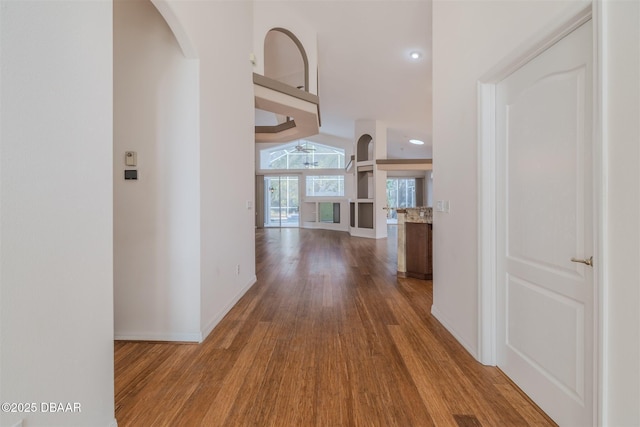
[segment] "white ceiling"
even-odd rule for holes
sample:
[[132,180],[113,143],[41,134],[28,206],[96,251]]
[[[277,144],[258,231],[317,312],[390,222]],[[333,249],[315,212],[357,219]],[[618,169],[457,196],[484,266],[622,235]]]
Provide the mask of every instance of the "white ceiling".
[[[388,125],[388,158],[431,158],[431,0],[425,0],[365,0],[343,1],[311,0],[307,1],[290,1],[286,4],[317,30],[319,58],[319,93],[322,125],[320,133],[354,140],[354,120],[361,119],[380,120]],[[423,57],[416,61],[408,57],[411,51],[419,51]],[[419,139],[425,141],[424,147],[408,143],[408,139]]]

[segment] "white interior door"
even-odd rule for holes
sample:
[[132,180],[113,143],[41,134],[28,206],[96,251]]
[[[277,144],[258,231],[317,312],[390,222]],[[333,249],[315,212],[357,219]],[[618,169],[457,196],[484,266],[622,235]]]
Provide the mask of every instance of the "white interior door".
[[498,330],[497,345],[498,366],[561,426],[593,426],[594,354],[594,273],[592,267],[570,259],[586,260],[593,255],[592,108],[592,24],[590,20],[500,82],[496,91],[497,169],[497,215]]

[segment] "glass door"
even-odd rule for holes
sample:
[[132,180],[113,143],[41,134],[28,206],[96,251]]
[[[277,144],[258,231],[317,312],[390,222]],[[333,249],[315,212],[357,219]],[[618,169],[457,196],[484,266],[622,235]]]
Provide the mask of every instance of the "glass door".
[[265,176],[264,180],[265,186],[265,220],[264,227],[299,227],[299,191],[298,176]]
[[387,224],[393,224],[397,223],[397,214],[396,209],[399,208],[416,207],[416,182],[415,178],[387,178],[387,204],[388,208],[387,215]]

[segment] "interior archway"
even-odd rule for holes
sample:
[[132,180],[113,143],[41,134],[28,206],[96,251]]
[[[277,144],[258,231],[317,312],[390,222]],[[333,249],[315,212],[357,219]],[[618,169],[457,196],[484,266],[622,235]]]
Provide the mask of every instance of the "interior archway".
[[[192,167],[188,172],[176,159],[195,165],[199,164],[199,97],[198,62],[187,58],[184,49],[164,16],[151,1],[114,1],[113,16],[114,39],[113,46],[113,145],[114,167],[113,185],[114,269],[114,335],[117,340],[164,340],[197,341],[201,339],[199,313],[200,284],[197,278],[200,270],[199,258],[190,255],[199,253],[199,170]],[[125,162],[126,152],[136,153],[136,160],[130,164]],[[123,175],[135,171],[137,179],[125,180]]]
[[183,26],[174,12],[171,5],[169,4],[168,0],[150,0],[151,2],[162,16],[172,32],[181,49],[184,56],[189,59],[197,59],[197,52],[193,44],[187,34]]

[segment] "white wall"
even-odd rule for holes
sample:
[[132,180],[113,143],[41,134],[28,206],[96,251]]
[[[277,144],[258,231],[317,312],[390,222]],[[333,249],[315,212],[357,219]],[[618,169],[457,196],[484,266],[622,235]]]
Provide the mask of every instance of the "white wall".
[[[201,341],[200,321],[199,196],[198,86],[198,61],[185,58],[173,34],[155,6],[148,1],[116,0],[114,4],[114,258],[115,335],[117,339]],[[124,162],[125,151],[137,151],[139,180],[125,181],[123,175],[126,168]]]
[[477,355],[478,343],[477,213],[477,81],[489,70],[553,19],[578,2],[502,1],[438,1],[433,4],[433,161],[434,183],[433,200],[450,200],[450,213],[436,212],[434,218],[434,280],[434,313],[473,355]]
[[[568,10],[580,8],[578,2],[498,1],[435,1],[434,6],[433,62],[434,66],[434,200],[451,200],[451,213],[436,213],[433,226],[439,231],[434,234],[434,313],[473,355],[478,355],[477,316],[477,185],[477,81],[496,64],[546,25]],[[640,172],[639,128],[640,108],[639,67],[640,57],[640,7],[638,2],[611,0],[597,3],[596,20],[602,19],[604,79],[603,85],[605,126],[603,136],[606,175],[604,194],[604,260],[602,281],[604,350],[601,389],[604,404],[600,422],[608,426],[625,426],[640,425],[640,276]]]
[[640,426],[640,266],[638,262],[640,258],[640,33],[640,4],[636,1],[608,1],[602,3],[602,22],[605,31],[604,56],[604,140],[608,173],[605,189],[605,225],[607,232],[605,239],[605,273],[603,286],[605,294],[605,332],[604,372],[605,380],[602,386],[605,392],[603,426]]
[[[255,281],[255,245],[254,208],[247,209],[247,202],[254,203],[254,106],[252,76],[252,65],[249,60],[249,54],[252,50],[253,18],[251,2],[202,2],[174,2],[169,4],[193,43],[200,63],[200,112],[200,192],[201,328],[205,337],[222,317]],[[236,266],[239,266],[240,273],[236,275]]]
[[[81,1],[31,2],[9,1],[2,3],[0,10],[2,80],[1,84],[0,217],[0,267],[1,311],[0,402],[37,402],[38,413],[26,414],[0,413],[0,424],[8,426],[24,418],[24,426],[108,426],[114,421],[112,226],[112,7],[110,1]],[[81,404],[81,413],[41,413],[40,402],[77,402]]]
[[[145,211],[138,218],[140,227],[144,227],[144,215],[151,215],[157,228],[148,230],[142,239],[148,250],[158,247],[161,251],[147,258],[144,274],[132,273],[130,281],[155,280],[155,286],[147,287],[136,298],[154,301],[151,320],[162,328],[189,327],[169,330],[174,339],[190,338],[195,319],[197,332],[202,340],[255,281],[254,210],[246,205],[254,200],[254,115],[251,66],[248,54],[252,48],[252,2],[158,2],[162,15],[170,17],[172,31],[180,35],[181,45],[194,60],[187,60],[176,54],[176,43],[164,25],[155,18],[140,28],[128,28],[139,39],[140,57],[127,45],[124,61],[135,61],[131,69],[126,68],[132,64],[116,64],[136,74],[133,87],[123,87],[123,93],[142,89],[141,106],[156,107],[155,115],[141,115],[138,105],[128,109],[135,112],[135,121],[123,116],[124,129],[142,131],[139,145],[149,153],[140,157],[140,182],[121,182],[125,202],[143,197],[138,206]],[[136,257],[127,256],[121,259],[125,271],[132,272],[136,262]],[[124,139],[119,151],[130,150],[131,142]],[[138,190],[134,186],[143,183],[147,174],[152,181]],[[171,274],[162,286],[158,272]],[[192,96],[199,96],[198,108],[192,109]],[[136,226],[123,223],[124,230],[131,229],[138,231]],[[192,86],[193,75],[197,76],[197,88]],[[127,242],[130,234],[123,233],[122,240]],[[122,19],[131,19],[124,9]],[[133,306],[127,306],[128,313],[133,313]],[[116,160],[115,170],[122,169]],[[146,85],[136,89],[136,83]],[[142,122],[153,126],[138,126]],[[189,142],[198,139],[197,145]],[[124,102],[134,102],[127,97]],[[192,305],[199,299],[199,306]]]

